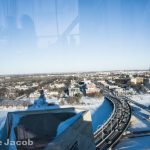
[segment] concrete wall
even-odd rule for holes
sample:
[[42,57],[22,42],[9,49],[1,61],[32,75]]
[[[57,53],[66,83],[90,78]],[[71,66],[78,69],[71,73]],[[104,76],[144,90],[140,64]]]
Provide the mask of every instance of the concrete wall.
[[86,111],[87,112],[84,112],[80,118],[71,126],[62,134],[56,139],[50,143],[48,145],[45,149],[46,150],[94,150],[96,149],[95,145],[94,140],[92,129],[91,120],[91,116],[90,112]]
[[[24,145],[13,147],[13,149],[21,150],[25,149],[26,150],[43,150],[45,147],[45,150],[95,150],[94,136],[93,136],[91,120],[91,116],[90,112],[83,110],[71,108],[58,108],[60,109],[44,110],[24,111],[14,112],[8,113],[7,120],[5,124],[4,129],[2,133],[2,140],[4,143],[7,139],[19,141],[26,141],[29,139],[34,142],[34,145],[28,146],[22,146]],[[76,115],[76,113],[80,113],[79,117],[68,127],[64,130],[63,131],[63,132],[56,136],[56,132],[59,124],[64,121]],[[0,149],[7,150],[12,150],[12,146],[8,146],[2,145],[4,146],[0,146]],[[13,135],[14,133],[15,137],[11,135]]]

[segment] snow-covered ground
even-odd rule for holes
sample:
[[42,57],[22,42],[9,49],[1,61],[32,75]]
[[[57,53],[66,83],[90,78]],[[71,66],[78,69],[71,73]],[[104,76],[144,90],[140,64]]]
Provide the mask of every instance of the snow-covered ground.
[[131,96],[131,99],[135,101],[148,107],[149,105],[150,107],[150,94],[143,94],[141,95],[135,95]]
[[92,122],[93,132],[95,132],[97,128],[101,127],[102,125],[103,124],[104,124],[111,114],[113,109],[112,106],[108,100],[104,99],[104,97],[100,98],[95,98],[83,97],[80,102],[83,104],[77,105],[72,105],[73,107],[85,109],[90,111],[91,112]]
[[[92,122],[93,132],[95,132],[97,128],[101,127],[101,125],[105,123],[105,122],[109,117],[111,114],[113,109],[112,106],[111,106],[109,101],[104,99],[104,97],[100,98],[96,98],[82,97],[80,101],[81,104],[77,105],[67,105],[61,106],[62,108],[69,107],[74,107],[83,109],[88,110],[91,112]],[[0,132],[5,123],[7,115],[8,112],[17,111],[19,110],[15,108],[11,108],[11,109],[0,110]],[[54,101],[58,104],[58,101],[55,100],[57,99],[53,100]],[[34,108],[37,109],[43,109],[41,108]],[[26,109],[23,109],[19,111],[25,110]],[[49,101],[51,101],[50,99]],[[50,105],[49,107],[51,107]],[[34,109],[33,107],[32,109]]]
[[130,126],[129,131],[134,131],[132,132],[137,131],[150,131],[150,123],[149,116],[150,118],[150,113],[149,113],[146,111],[134,105],[130,105],[132,106],[132,113],[131,124],[131,128]]
[[[93,132],[95,132],[97,128],[101,127],[102,124],[108,119],[111,114],[113,109],[112,106],[108,100],[103,98],[94,98],[82,97],[79,104],[77,105],[64,105],[63,108],[66,107],[74,107],[82,109],[88,110],[91,112],[92,122]],[[57,136],[60,134],[67,128],[76,120],[81,116],[82,112],[81,112],[79,113],[78,113],[74,116],[70,118],[65,121],[60,123],[57,129]],[[2,133],[6,133],[2,131],[7,117],[8,112],[17,111],[19,110],[15,108],[12,109],[0,110],[0,139],[4,138],[3,137]],[[53,106],[48,106],[48,105],[44,99],[39,99],[41,98],[37,99],[32,107],[28,108],[27,111],[33,109],[39,110],[40,109],[53,109]],[[15,128],[19,121],[22,116],[22,115],[20,116],[16,114],[13,114],[13,120],[11,132],[10,141],[15,141],[15,134],[13,129]],[[16,150],[16,145],[8,145],[8,148]],[[26,110],[24,109],[23,109],[19,111]],[[55,105],[57,106],[59,105]],[[57,108],[59,107],[55,107]]]
[[113,149],[118,150],[150,150],[150,136],[146,136],[144,137],[130,138],[125,138],[121,140],[120,141],[118,145]]
[[[128,131],[133,132],[140,132],[145,131],[150,132],[150,123],[149,116],[150,118],[150,113],[143,109],[139,107],[134,104],[131,104],[132,112],[131,124],[128,129]],[[127,137],[122,139],[119,143],[114,149],[117,150],[150,150],[150,135],[147,135],[147,136],[131,138],[127,138]],[[136,100],[135,101],[144,105],[150,104],[150,95],[136,95],[132,97],[132,100]],[[131,135],[133,135],[132,133]]]
[[[25,107],[21,107],[20,109],[16,107],[6,108],[0,109],[0,132],[2,128],[3,127],[7,117],[8,112],[20,111],[29,110],[33,110],[37,109],[35,110],[39,109],[37,110],[50,109],[54,109],[60,107],[58,105],[58,101],[57,103],[56,99],[51,99],[49,100],[49,99],[45,101],[47,102],[54,102],[57,104],[53,106],[49,106],[45,105],[41,107],[39,106],[41,105],[36,104],[38,105],[33,105],[33,106],[29,108]],[[35,100],[37,101],[38,101],[39,104],[40,100],[40,99]],[[34,101],[33,99],[32,103],[34,103],[35,99]]]
[[63,122],[60,123],[57,129],[57,137],[59,135],[67,128],[74,122],[79,118],[80,118],[80,117],[82,114],[82,112],[79,113],[72,117]]
[[[95,132],[97,128],[101,127],[102,124],[104,124],[111,114],[113,109],[112,106],[108,100],[104,99],[104,97],[100,98],[96,98],[82,97],[81,101],[80,99],[80,104],[76,105],[67,105],[59,106],[63,108],[66,107],[73,107],[88,110],[91,112],[92,122],[93,132]],[[131,124],[128,129],[128,131],[133,132],[150,131],[150,120],[147,119],[150,117],[150,113],[133,104],[131,104],[132,108],[132,113]],[[130,138],[124,137],[126,138],[121,139],[114,149],[117,150],[150,150],[150,145],[149,140],[150,142],[150,136],[146,136],[142,137]],[[149,105],[150,103],[149,101],[150,95],[139,95],[141,96],[136,95],[132,97],[132,99],[144,105]],[[0,128],[2,128],[5,122],[7,115],[8,112],[11,111],[16,111],[17,109],[13,108],[15,109],[1,111],[0,109]],[[65,131],[66,125],[64,124],[71,124],[74,120],[78,118],[80,114],[71,119],[61,123],[58,129],[58,133],[56,134],[60,134],[64,129]],[[58,101],[56,99],[52,102],[54,102],[58,103]],[[50,102],[52,101],[50,100],[49,100]]]

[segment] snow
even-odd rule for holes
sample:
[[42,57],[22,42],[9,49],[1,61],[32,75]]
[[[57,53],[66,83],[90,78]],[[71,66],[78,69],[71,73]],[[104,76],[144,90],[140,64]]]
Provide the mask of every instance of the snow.
[[144,94],[140,95],[134,95],[130,98],[133,100],[148,107],[149,105],[150,107],[150,94]]
[[144,131],[149,129],[149,127],[145,121],[140,120],[136,117],[135,117],[136,116],[132,116],[132,121],[133,119],[133,117],[134,117],[134,122],[133,124],[132,122],[132,126],[133,127],[129,128],[129,131]]
[[105,123],[111,114],[113,109],[109,101],[105,99],[103,98],[105,97],[99,98],[95,98],[83,97],[80,101],[81,104],[79,105],[64,105],[63,108],[66,107],[73,107],[81,109],[89,110],[91,114],[92,119],[92,123],[93,131],[94,132]]
[[[91,112],[92,122],[93,132],[94,132],[100,127],[105,123],[111,114],[113,109],[111,104],[110,103],[107,99],[104,99],[104,97],[100,98],[95,98],[83,97],[80,102],[82,104],[76,105],[66,105],[61,108],[68,107],[73,107],[88,110]],[[58,126],[57,132],[57,136],[59,135],[67,128],[76,120],[80,117],[81,113],[78,113],[78,114],[63,122]],[[38,110],[53,109],[58,108],[58,105],[51,106],[45,105],[41,105],[42,102],[41,99],[38,99],[35,106],[34,104],[34,106],[27,109],[26,110]],[[14,111],[18,111],[18,109],[14,108],[12,109],[7,109],[4,111],[0,111],[0,139],[1,137],[1,132],[4,125],[7,117],[7,113],[10,112]],[[21,116],[17,116],[15,115],[12,117],[16,120],[14,120],[14,125],[13,123],[12,128],[14,128],[18,122]],[[12,133],[10,134],[12,135],[11,140],[15,140],[14,132],[15,131],[11,130]],[[52,102],[51,100],[48,101]],[[56,101],[55,99],[54,101]],[[26,109],[22,109],[24,110]]]
[[77,114],[69,119],[68,119],[65,121],[59,124],[58,128],[57,129],[57,135],[56,136],[60,135],[60,134],[72,124],[78,119],[79,119],[82,114],[82,112],[81,112]]
[[[33,102],[36,102],[35,105],[32,106],[28,108],[16,109],[18,108],[14,107],[7,109],[9,108],[0,109],[0,139],[1,137],[1,133],[2,129],[4,126],[7,116],[8,112],[21,111],[27,110],[25,111],[32,110],[44,110],[60,108],[59,107],[57,104],[52,106],[48,106],[48,104],[46,103],[42,105],[42,101],[43,101],[42,99],[38,99]],[[46,102],[53,102],[57,101],[54,99],[54,100],[52,99],[48,99],[50,100],[46,100]]]
[[125,138],[121,140],[120,141],[116,147],[115,146],[114,150],[150,150],[150,138],[149,136],[145,136],[145,137],[128,138],[125,139]]
[[2,127],[3,129],[5,122],[6,121],[8,112],[10,112],[19,111],[17,109],[13,108],[14,109],[11,109],[7,110],[9,109],[5,110],[1,110],[0,113],[0,139],[1,137]]
[[150,120],[149,122],[148,118],[150,115],[150,113],[149,113],[146,111],[138,107],[133,104],[131,105],[132,107],[132,111],[131,126],[132,124],[131,128],[128,129],[131,131],[145,131],[150,130]]
[[[147,111],[139,107],[134,104],[131,103],[132,113],[131,124],[128,129],[131,133],[134,132],[150,131],[150,120],[148,118],[150,117],[150,113]],[[121,140],[118,144],[114,149],[117,150],[141,150],[148,149],[150,150],[150,135],[146,135],[142,137],[128,138],[127,137],[122,139]],[[131,99],[135,100],[135,101],[144,105],[146,105],[150,104],[150,95],[133,95]]]
[[1,137],[1,130],[3,127],[5,123],[7,117],[7,113],[9,112],[5,111],[0,111],[0,139]]
[[[12,141],[16,141],[15,130],[14,129],[17,125],[19,123],[20,119],[22,116],[23,115],[19,115],[13,114],[12,116],[13,120],[11,129],[10,138],[9,140]],[[17,150],[17,149],[16,145],[8,145],[9,149]]]
[[97,109],[93,110],[95,111],[92,110],[92,122],[93,130],[94,132],[105,123],[111,114],[113,109],[108,100],[104,99],[102,103],[98,105]]
[[46,99],[46,102],[50,103],[54,103],[58,105],[59,103],[57,98],[54,97],[50,99]]

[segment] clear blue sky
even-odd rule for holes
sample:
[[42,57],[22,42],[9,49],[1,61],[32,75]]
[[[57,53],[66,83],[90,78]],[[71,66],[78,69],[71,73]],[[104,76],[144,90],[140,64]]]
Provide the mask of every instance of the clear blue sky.
[[[17,0],[17,9],[13,4],[13,8],[6,9],[8,5],[7,0],[0,0],[0,52],[1,56],[0,61],[0,74],[35,73],[64,72],[77,71],[93,71],[110,70],[143,69],[148,69],[150,65],[150,0],[97,0],[77,0],[68,1],[64,0],[31,1],[21,0]],[[72,30],[69,29],[73,23]],[[55,4],[57,4],[57,14],[56,9]],[[77,18],[77,22],[74,22],[75,18]]]

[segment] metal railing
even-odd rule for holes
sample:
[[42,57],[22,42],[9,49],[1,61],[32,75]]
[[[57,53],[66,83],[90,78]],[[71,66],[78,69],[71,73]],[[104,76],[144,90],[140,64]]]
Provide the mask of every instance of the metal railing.
[[128,127],[130,122],[131,114],[131,109],[129,104],[128,103],[128,102],[118,98],[117,97],[107,93],[106,92],[105,96],[113,105],[113,111],[111,115],[105,124],[94,133],[94,136],[96,147],[97,150],[105,150],[113,147],[118,141],[121,137],[124,132]]

